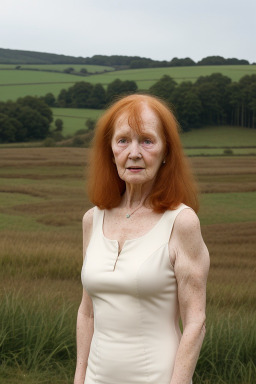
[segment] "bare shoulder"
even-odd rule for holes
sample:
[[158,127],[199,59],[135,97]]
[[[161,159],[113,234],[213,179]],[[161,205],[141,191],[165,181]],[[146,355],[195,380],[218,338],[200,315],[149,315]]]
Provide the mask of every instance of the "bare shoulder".
[[178,237],[182,237],[186,238],[188,236],[194,236],[195,234],[200,235],[201,235],[200,222],[198,217],[194,210],[190,208],[185,208],[178,214],[174,223],[174,232]]
[[192,259],[196,260],[201,259],[209,259],[209,253],[206,245],[204,242],[201,232],[200,222],[198,217],[196,213],[191,209],[183,209],[177,216],[174,224],[173,233],[173,242],[176,253],[176,257],[183,255],[183,257]]

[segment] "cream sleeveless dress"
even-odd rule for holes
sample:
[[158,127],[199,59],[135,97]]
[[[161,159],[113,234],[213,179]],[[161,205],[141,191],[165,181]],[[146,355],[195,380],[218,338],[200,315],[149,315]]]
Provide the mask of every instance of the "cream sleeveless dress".
[[125,241],[121,252],[118,257],[118,241],[106,238],[103,233],[103,225],[104,211],[94,207],[93,232],[85,256],[81,274],[82,284],[92,299],[94,312],[94,331],[91,343],[87,369],[84,384],[170,384],[176,353],[181,336],[179,325],[179,309],[177,297],[177,285],[174,271],[169,258],[168,244],[175,219],[180,211],[189,207],[181,203],[176,210],[166,210],[155,226],[146,234],[138,238]]

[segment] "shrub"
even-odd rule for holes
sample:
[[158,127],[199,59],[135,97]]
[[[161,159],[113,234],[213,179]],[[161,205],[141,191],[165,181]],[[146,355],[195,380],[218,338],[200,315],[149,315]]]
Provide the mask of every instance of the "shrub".
[[64,139],[64,137],[61,132],[57,131],[53,132],[52,132],[51,136],[56,142],[60,141]]
[[72,142],[72,145],[76,147],[80,147],[84,146],[84,140],[79,136],[75,136]]
[[96,121],[90,118],[87,119],[85,124],[88,129],[89,130],[93,130],[95,128],[96,122]]
[[76,131],[74,135],[77,136],[77,135],[81,135],[87,133],[88,130],[86,129],[80,129]]
[[55,142],[54,138],[50,137],[48,137],[43,141],[43,145],[46,147],[52,147],[56,146],[56,140]]
[[54,123],[56,128],[55,127],[55,131],[60,131],[60,133],[63,129],[63,120],[58,118],[59,119],[56,119]]
[[223,154],[228,155],[233,155],[234,154],[232,149],[225,149],[223,152]]

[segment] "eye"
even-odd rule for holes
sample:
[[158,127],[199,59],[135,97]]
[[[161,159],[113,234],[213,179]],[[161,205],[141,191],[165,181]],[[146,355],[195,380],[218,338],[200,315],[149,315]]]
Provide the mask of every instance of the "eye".
[[152,144],[152,140],[148,138],[147,138],[143,140],[143,144],[144,142],[147,146],[148,145]]
[[127,143],[127,139],[126,138],[122,138],[118,140],[118,144],[126,144]]

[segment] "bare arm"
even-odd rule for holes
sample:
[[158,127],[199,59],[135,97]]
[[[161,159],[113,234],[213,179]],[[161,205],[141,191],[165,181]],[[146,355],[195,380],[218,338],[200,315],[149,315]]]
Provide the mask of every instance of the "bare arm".
[[[74,380],[74,384],[83,384],[84,382],[86,371],[91,342],[94,330],[94,322],[93,307],[91,299],[85,289],[83,289],[83,294],[81,303],[78,310],[77,321],[77,357],[76,370]],[[92,231],[93,219],[93,209],[86,212],[83,218],[83,255],[84,257],[91,235]]]
[[196,214],[190,209],[185,209],[177,216],[173,230],[175,257],[174,269],[178,286],[178,298],[182,323],[183,325],[183,332],[177,352],[175,362],[172,378],[170,384],[190,384],[199,355],[205,334],[205,325],[206,285],[209,268],[209,255],[208,250],[202,238],[201,233],[199,220]]

